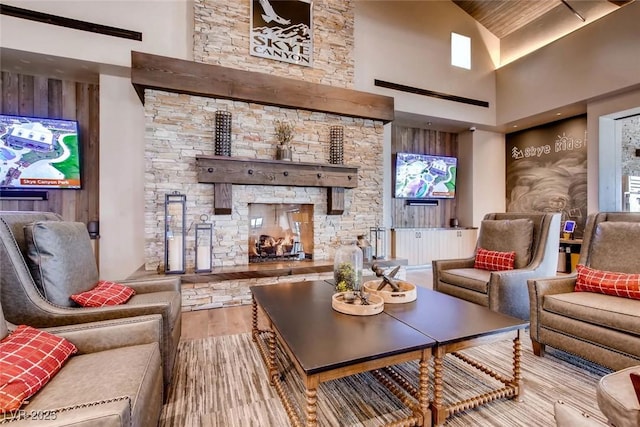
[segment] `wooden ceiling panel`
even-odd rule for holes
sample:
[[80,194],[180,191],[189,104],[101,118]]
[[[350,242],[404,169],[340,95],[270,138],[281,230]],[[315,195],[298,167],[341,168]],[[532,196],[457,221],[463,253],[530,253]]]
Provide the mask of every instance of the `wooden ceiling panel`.
[[532,21],[547,13],[558,6],[562,6],[561,0],[539,0],[535,1],[529,0],[451,0],[457,5],[470,15],[491,32],[499,38],[502,38],[517,30]]

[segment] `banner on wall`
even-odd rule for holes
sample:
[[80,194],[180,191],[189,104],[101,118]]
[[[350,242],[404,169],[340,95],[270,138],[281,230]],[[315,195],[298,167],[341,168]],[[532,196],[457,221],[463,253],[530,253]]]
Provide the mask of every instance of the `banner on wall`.
[[581,239],[586,220],[587,210],[587,115],[583,115],[507,135],[506,140],[506,203],[508,212],[558,212],[562,214],[562,223],[568,220],[577,221],[573,237]]
[[313,37],[312,14],[313,5],[311,0],[251,0],[250,55],[306,66],[312,66],[313,58]]

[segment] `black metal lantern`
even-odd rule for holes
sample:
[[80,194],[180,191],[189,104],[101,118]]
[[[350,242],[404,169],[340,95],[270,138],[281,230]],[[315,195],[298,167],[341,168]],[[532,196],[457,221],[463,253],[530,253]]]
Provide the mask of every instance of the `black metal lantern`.
[[370,243],[372,247],[372,255],[374,259],[385,259],[386,255],[386,229],[383,227],[370,227]]
[[185,261],[186,257],[185,253],[186,231],[186,196],[175,191],[165,195],[165,234],[164,238],[165,242],[165,273],[170,274],[181,274],[185,273]]
[[205,222],[210,218],[204,213],[200,218],[202,222],[196,224],[195,233],[196,244],[195,251],[196,258],[195,261],[195,273],[212,272],[212,223]]

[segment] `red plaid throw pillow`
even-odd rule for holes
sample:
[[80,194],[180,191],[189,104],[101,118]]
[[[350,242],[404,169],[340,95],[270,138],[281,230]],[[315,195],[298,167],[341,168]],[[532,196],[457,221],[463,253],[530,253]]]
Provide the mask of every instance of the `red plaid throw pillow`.
[[82,306],[87,307],[99,307],[107,305],[117,305],[122,304],[129,300],[136,292],[131,288],[118,283],[107,281],[99,281],[97,285],[91,290],[77,294],[71,295],[71,299]]
[[60,369],[65,361],[73,354],[77,352],[76,347],[70,342],[65,339],[29,326],[20,325],[15,331],[0,341],[0,414],[19,409],[23,402],[34,394],[46,384]]
[[474,268],[492,271],[501,271],[514,269],[515,257],[515,252],[504,252],[492,251],[481,248],[478,248],[475,258]]
[[640,299],[640,274],[632,274],[599,270],[593,269],[583,265],[577,265],[576,269],[577,273],[577,277],[575,291],[594,292],[635,299]]

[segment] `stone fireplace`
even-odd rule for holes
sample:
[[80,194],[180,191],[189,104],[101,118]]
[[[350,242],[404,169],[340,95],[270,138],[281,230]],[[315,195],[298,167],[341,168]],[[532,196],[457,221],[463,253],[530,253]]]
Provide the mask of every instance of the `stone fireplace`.
[[313,248],[314,244],[313,231],[313,205],[307,204],[286,204],[282,203],[274,204],[250,203],[249,208],[249,230],[248,257],[249,263],[293,261],[301,261],[313,258]]
[[[145,75],[132,73],[132,81],[144,103],[146,127],[145,134],[145,270],[162,270],[164,255],[164,195],[174,191],[186,195],[186,273],[192,272],[195,262],[195,224],[205,214],[213,226],[212,265],[215,272],[250,266],[252,253],[256,261],[268,257],[267,244],[274,245],[281,238],[291,238],[291,252],[274,250],[297,259],[331,262],[340,242],[368,232],[369,227],[381,224],[383,212],[383,124],[393,118],[393,100],[353,90],[353,2],[332,0],[314,3],[314,63],[312,68],[249,56],[249,2],[230,2],[219,0],[195,0],[194,5],[194,65],[225,68],[216,82],[209,70],[196,69],[184,71],[188,64],[166,74],[169,80],[162,86],[156,79],[163,79],[162,66],[154,63]],[[199,182],[196,157],[214,155],[215,114],[219,109],[232,113],[231,157],[239,159],[272,160],[276,158],[275,120],[293,123],[292,163],[328,165],[331,126],[342,126],[344,130],[344,165],[357,167],[357,187],[332,189],[336,185],[310,186],[293,181],[289,184],[270,184],[268,176],[260,183],[217,185]],[[194,286],[183,286],[183,307],[188,310],[249,302],[248,287],[256,281],[239,281],[222,284],[199,276]],[[266,204],[279,210],[298,209],[283,216],[257,211]],[[340,213],[336,214],[328,202],[334,195],[333,190],[340,192]],[[215,205],[222,192],[229,204],[221,214]],[[255,72],[255,78],[228,83],[243,72]],[[263,98],[265,94],[288,96],[274,101]],[[249,89],[255,87],[263,97],[252,98]],[[279,229],[262,229],[269,221],[278,225]],[[247,96],[226,97],[236,89]],[[216,89],[227,85],[230,90],[216,93]],[[145,82],[146,86],[136,86],[136,80]],[[280,86],[269,88],[272,79]],[[326,111],[313,106],[331,106]],[[182,91],[178,85],[190,86]],[[263,224],[257,227],[260,216]]]

